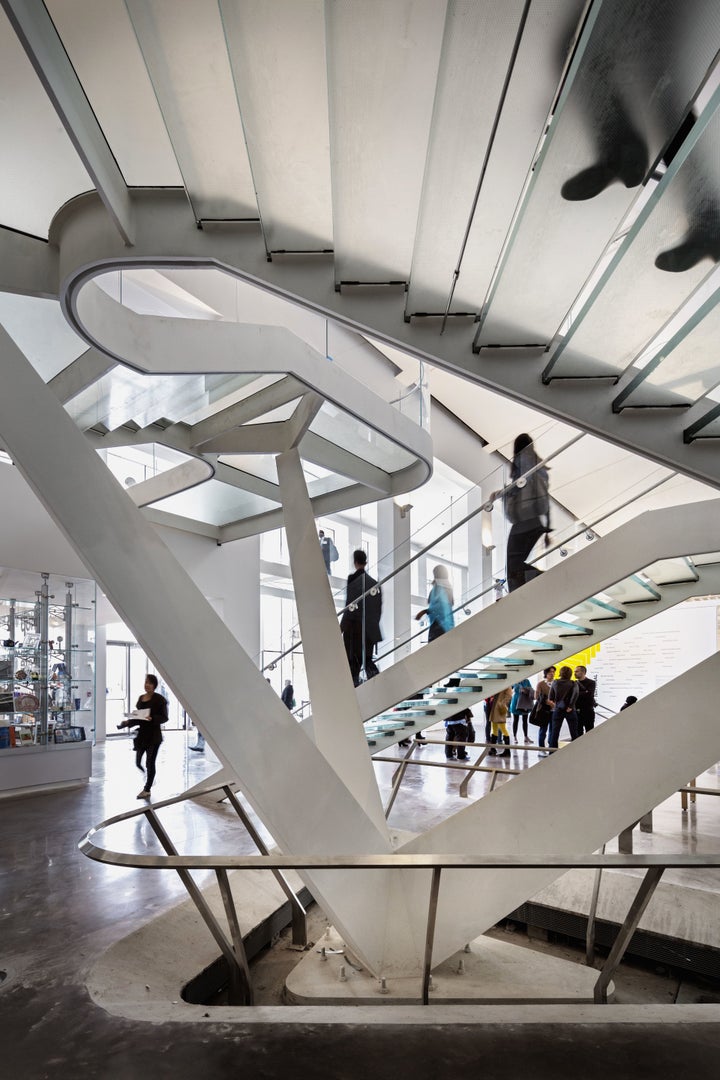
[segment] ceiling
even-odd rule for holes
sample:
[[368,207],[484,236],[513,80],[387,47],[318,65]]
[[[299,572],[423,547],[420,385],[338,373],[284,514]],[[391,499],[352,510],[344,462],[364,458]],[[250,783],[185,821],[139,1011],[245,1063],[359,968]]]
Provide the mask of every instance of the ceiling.
[[[194,521],[225,540],[280,522],[273,456],[300,424],[306,476],[319,513],[403,492],[422,482],[422,448],[393,435],[395,425],[356,407],[356,383],[424,430],[429,393],[482,442],[489,467],[523,429],[533,434],[542,455],[555,454],[581,431],[584,438],[552,459],[552,493],[578,519],[605,531],[646,507],[710,497],[720,482],[720,369],[715,354],[720,248],[720,93],[715,59],[720,49],[720,8],[711,0],[594,0],[476,0],[326,0],[47,0],[35,10],[17,0],[0,0],[0,121],[5,151],[0,172],[0,320],[91,441],[121,468],[130,456],[145,476],[167,474],[167,488],[147,513]],[[253,326],[283,328],[347,378],[339,399],[289,371],[219,367],[210,344],[194,369],[154,371],[97,336],[81,306],[92,290],[152,334],[181,325],[217,341],[218,325],[240,336]],[[188,455],[210,462],[211,471],[190,490],[179,487],[179,468]]]

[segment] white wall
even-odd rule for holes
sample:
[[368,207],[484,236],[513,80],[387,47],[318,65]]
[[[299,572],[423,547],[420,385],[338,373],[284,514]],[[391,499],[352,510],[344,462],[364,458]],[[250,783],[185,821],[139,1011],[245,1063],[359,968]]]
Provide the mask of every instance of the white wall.
[[[0,504],[2,508],[2,528],[0,532],[0,565],[14,569],[88,578],[92,576],[77,555],[68,540],[50,518],[47,512],[14,466],[0,462]],[[30,416],[27,423],[33,423]]]
[[589,676],[598,680],[597,701],[617,711],[630,693],[641,699],[656,690],[714,653],[717,649],[718,604],[716,600],[692,600],[666,611],[603,642],[599,652],[589,665]]

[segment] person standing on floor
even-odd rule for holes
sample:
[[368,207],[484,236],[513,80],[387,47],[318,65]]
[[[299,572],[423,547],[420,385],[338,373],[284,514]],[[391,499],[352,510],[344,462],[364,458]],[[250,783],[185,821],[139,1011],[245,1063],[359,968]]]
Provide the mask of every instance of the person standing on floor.
[[416,621],[427,615],[429,620],[428,643],[432,641],[454,627],[454,621],[453,608],[454,600],[452,587],[449,580],[448,569],[439,563],[433,570],[433,583],[428,599],[428,607],[417,613]]
[[510,713],[512,717],[512,727],[513,741],[517,744],[518,723],[522,721],[525,744],[532,742],[528,736],[528,717],[533,707],[534,699],[533,689],[529,679],[525,678],[512,686],[513,694],[510,706]]
[[595,720],[596,690],[596,681],[587,677],[587,668],[583,665],[576,665],[574,673],[578,688],[577,710],[578,722],[578,736],[593,729]]
[[[512,696],[512,688],[508,686],[499,692],[495,697],[490,715],[491,731],[490,741],[493,745],[489,751],[488,756],[510,757],[511,753],[509,748],[510,738],[506,723]],[[496,745],[501,746],[504,739],[505,745],[504,750],[496,750]]]
[[367,555],[363,550],[358,549],[353,552],[354,572],[348,576],[345,603],[341,618],[340,627],[354,685],[360,685],[360,672],[364,667],[366,679],[370,679],[380,672],[373,658],[376,645],[382,638],[380,623],[382,608],[382,593],[377,581],[366,572]]
[[548,472],[546,467],[540,466],[518,486],[514,482],[523,477],[540,462],[530,435],[524,432],[515,438],[511,470],[511,479],[513,485],[504,497],[505,512],[511,527],[508,537],[506,558],[508,592],[516,590],[540,573],[536,568],[528,565],[526,561],[539,539],[545,534],[547,545],[550,528],[550,512],[548,488]]
[[286,679],[283,690],[281,694],[281,700],[290,711],[292,711],[295,705],[294,692],[294,688],[290,679]]
[[[552,715],[552,707],[548,702],[551,686],[556,674],[556,666],[551,666],[544,670],[542,679],[538,682],[535,692],[535,703],[530,720],[538,725],[538,744],[541,748],[545,747],[547,735]],[[548,756],[547,752],[543,752],[538,756]]]
[[453,760],[456,756],[459,761],[470,760],[464,746],[449,745],[455,743],[466,743],[468,739],[468,725],[472,724],[473,714],[468,707],[445,719],[446,739],[445,754],[446,760]]
[[137,767],[142,770],[142,758],[145,754],[146,781],[143,789],[138,794],[137,799],[149,799],[156,774],[156,761],[159,749],[163,741],[161,725],[168,721],[168,700],[157,692],[158,679],[153,673],[147,673],[144,684],[144,692],[138,699],[135,711],[147,713],[147,717],[131,716],[118,726],[127,727],[138,725],[138,732],[134,741]]
[[559,735],[564,721],[568,724],[571,740],[575,740],[578,736],[576,705],[578,696],[578,684],[572,680],[572,669],[565,665],[560,668],[559,677],[554,680],[551,687],[548,699],[553,708],[549,746],[553,748],[558,748]]

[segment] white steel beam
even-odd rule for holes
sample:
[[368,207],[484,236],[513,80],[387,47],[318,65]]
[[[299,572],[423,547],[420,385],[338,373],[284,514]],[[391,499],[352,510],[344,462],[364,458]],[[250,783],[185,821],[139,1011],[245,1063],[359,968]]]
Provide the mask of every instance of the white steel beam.
[[294,411],[290,419],[286,423],[288,427],[290,440],[289,449],[295,449],[306,433],[310,425],[322,407],[323,401],[321,396],[310,392],[304,395]]
[[[555,616],[647,566],[663,559],[715,551],[718,547],[718,526],[720,522],[720,499],[686,504],[681,513],[674,507],[648,511],[579,551],[556,567],[503,598],[502,602],[483,609],[440,638],[407,657],[362,686],[358,692],[363,720],[368,720],[402,699],[409,686],[426,686],[521,636],[531,627]],[[562,589],[557,586],[561,575]]]
[[48,384],[60,401],[64,404],[88,387],[94,384],[116,366],[115,362],[91,347],[50,380]]
[[57,299],[59,287],[58,276],[58,255],[57,248],[39,238],[5,227],[0,227],[0,292],[17,293],[44,298]]
[[303,651],[312,706],[312,737],[317,746],[380,831],[387,827],[372,764],[367,753],[365,735],[326,570],[318,540],[313,511],[308,495],[299,454],[296,449],[279,456],[277,462],[291,570],[303,643]]
[[213,477],[215,471],[209,462],[196,458],[191,458],[176,466],[148,479],[138,483],[127,489],[127,493],[136,506],[143,507],[187,490]]
[[302,440],[301,449],[303,459],[339,474],[362,483],[385,495],[392,494],[392,483],[389,474],[340,446],[308,430]]
[[30,3],[25,0],[0,0],[7,15],[66,131],[95,186],[124,243],[132,246],[134,233],[132,209],[127,186],[44,4],[40,2]]
[[204,444],[217,437],[290,402],[306,391],[306,387],[296,380],[289,376],[262,389],[193,425],[190,434],[190,445],[195,448],[205,449]]
[[[700,441],[687,446],[683,439],[685,426],[681,411],[652,415],[631,415],[634,409],[618,414],[611,411],[607,386],[562,379],[545,386],[541,379],[548,355],[541,349],[484,349],[476,356],[472,349],[475,325],[471,319],[452,319],[440,334],[442,319],[403,321],[404,292],[387,287],[381,290],[346,289],[336,293],[331,258],[319,255],[301,263],[282,258],[268,263],[260,232],[239,234],[232,230],[209,233],[197,230],[184,202],[175,193],[144,193],[137,198],[138,225],[137,251],[149,259],[170,259],[203,266],[215,259],[242,279],[377,339],[527,405],[704,482],[720,487],[720,457],[716,446]],[[68,281],[64,301],[71,310],[75,305],[75,295],[93,261],[106,259],[118,266],[124,265],[123,249],[99,226],[97,208],[90,199],[77,201],[54,229],[61,247],[61,263]],[[73,313],[70,320],[82,334],[82,326]]]
[[[24,477],[192,717],[198,721],[224,766],[232,769],[243,790],[282,850],[323,854],[346,852],[385,854],[391,852],[386,828],[373,822],[276,695],[241,646],[150,525],[112,477],[65,410],[5,332],[0,329],[0,361],[5,376],[0,401],[0,433]],[[382,970],[386,951],[385,922],[377,914],[387,910],[389,882],[386,872],[350,873],[309,875],[311,890],[371,970]],[[412,950],[413,944],[406,937],[400,947]]]

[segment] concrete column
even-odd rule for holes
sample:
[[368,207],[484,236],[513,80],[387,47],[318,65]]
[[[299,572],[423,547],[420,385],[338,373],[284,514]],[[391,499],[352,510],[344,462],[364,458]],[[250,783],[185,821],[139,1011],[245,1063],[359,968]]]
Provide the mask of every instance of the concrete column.
[[[491,553],[485,551],[482,541],[482,512],[478,514],[468,522],[468,596],[473,597],[487,586],[492,572]],[[483,496],[481,490],[475,486],[467,495],[468,513],[481,507],[483,503]],[[474,601],[471,605],[475,610],[489,602],[486,596],[480,601]]]
[[[379,556],[377,575],[380,580],[410,557],[411,511],[402,512],[393,499],[378,502],[377,509],[378,532],[377,536]],[[411,570],[408,566],[383,587],[383,609],[382,626],[384,637],[381,652],[391,647],[392,643],[406,641],[411,632]],[[384,667],[409,654],[410,646],[405,644],[396,649],[381,666]]]
[[95,735],[97,743],[104,742],[106,737],[106,722],[107,656],[107,629],[105,625],[101,626],[96,625],[95,644],[95,685],[94,689]]

